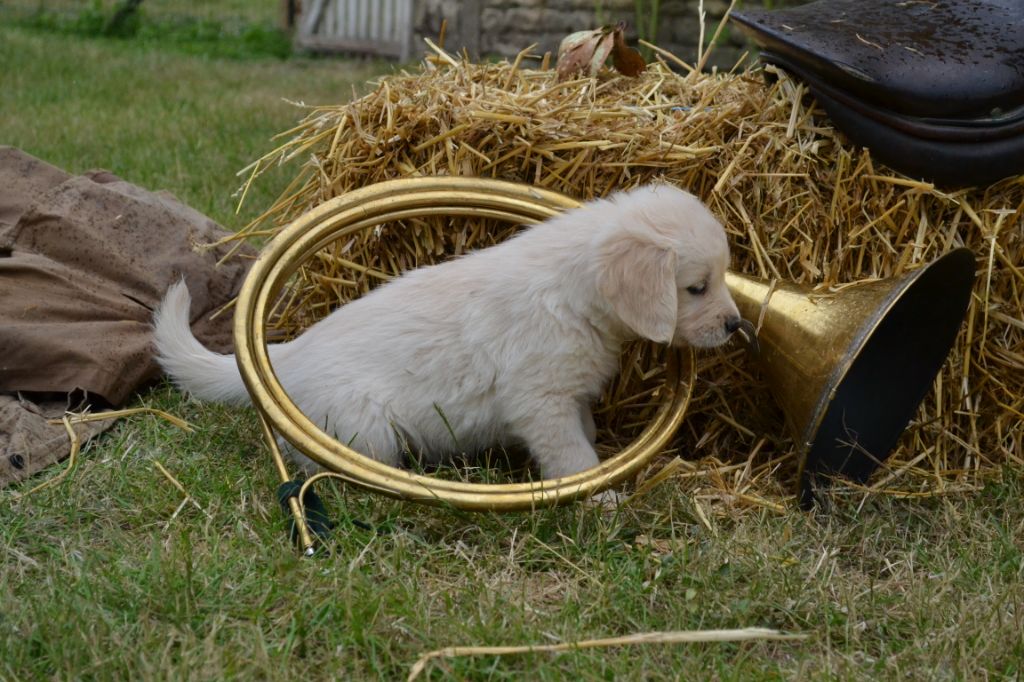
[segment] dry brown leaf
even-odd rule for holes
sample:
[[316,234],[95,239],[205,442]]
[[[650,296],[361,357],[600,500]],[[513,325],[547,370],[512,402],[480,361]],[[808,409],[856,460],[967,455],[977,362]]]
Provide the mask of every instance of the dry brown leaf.
[[640,52],[626,44],[624,37],[624,24],[619,24],[613,33],[614,39],[612,54],[613,65],[621,74],[631,77],[638,77],[645,69],[647,64]]

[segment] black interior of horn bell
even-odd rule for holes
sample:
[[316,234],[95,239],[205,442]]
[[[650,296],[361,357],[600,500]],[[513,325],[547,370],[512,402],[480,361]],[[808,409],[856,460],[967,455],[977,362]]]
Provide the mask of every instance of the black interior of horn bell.
[[966,313],[975,277],[974,253],[967,249],[956,249],[932,263],[902,291],[872,333],[867,336],[835,391],[835,397],[828,405],[808,451],[800,483],[800,503],[806,508],[815,502],[815,491],[825,486],[829,478],[837,475],[864,483],[891,451],[926,394],[951,349]]

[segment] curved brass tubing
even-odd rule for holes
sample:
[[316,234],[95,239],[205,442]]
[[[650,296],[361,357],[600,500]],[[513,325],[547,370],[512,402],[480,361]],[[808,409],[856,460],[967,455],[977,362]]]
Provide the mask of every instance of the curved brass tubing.
[[[272,437],[271,429],[318,464],[365,488],[398,498],[471,510],[521,511],[590,496],[633,475],[665,446],[681,423],[691,397],[696,368],[690,350],[671,354],[658,411],[642,433],[622,451],[589,470],[560,479],[508,484],[481,484],[437,479],[384,465],[347,447],[321,430],[299,411],[278,382],[268,357],[265,326],[271,307],[288,278],[314,253],[336,239],[395,220],[432,215],[489,217],[519,223],[539,222],[579,203],[558,193],[521,184],[490,179],[453,177],[422,177],[385,181],[332,199],[294,221],[274,238],[252,267],[239,295],[233,331],[240,372],[266,427],[268,440]],[[289,475],[273,441],[269,445],[281,476],[286,482]],[[301,530],[304,524],[293,506]]]

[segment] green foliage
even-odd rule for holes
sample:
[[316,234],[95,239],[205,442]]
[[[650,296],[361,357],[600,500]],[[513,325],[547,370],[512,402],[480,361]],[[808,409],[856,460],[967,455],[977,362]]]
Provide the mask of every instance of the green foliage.
[[649,42],[656,43],[660,21],[660,0],[634,0],[634,14],[637,33],[638,37]]
[[114,9],[104,28],[104,34],[125,37],[133,35],[138,29],[140,22],[140,14],[138,10],[143,0],[121,0]]
[[100,0],[92,0],[83,7],[49,6],[41,4],[32,9],[23,6],[5,10],[15,25],[63,34],[99,38],[114,38],[141,43],[171,47],[190,54],[241,59],[260,57],[288,58],[292,55],[291,40],[287,33],[270,23],[234,16],[197,15],[165,11],[151,14],[146,4],[142,4],[127,12],[119,13],[123,5],[111,5]]

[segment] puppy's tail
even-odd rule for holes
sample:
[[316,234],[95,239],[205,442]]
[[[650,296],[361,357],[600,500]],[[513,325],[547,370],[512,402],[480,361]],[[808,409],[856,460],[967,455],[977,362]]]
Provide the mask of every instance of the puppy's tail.
[[189,314],[191,301],[186,282],[182,280],[170,287],[154,316],[154,330],[157,361],[178,387],[205,401],[238,404],[248,404],[249,396],[240,375],[233,355],[222,355],[209,350],[202,346],[192,333],[189,323]]

